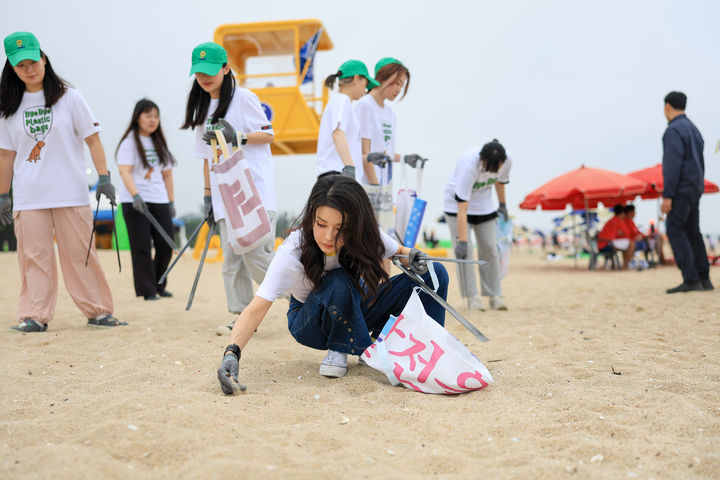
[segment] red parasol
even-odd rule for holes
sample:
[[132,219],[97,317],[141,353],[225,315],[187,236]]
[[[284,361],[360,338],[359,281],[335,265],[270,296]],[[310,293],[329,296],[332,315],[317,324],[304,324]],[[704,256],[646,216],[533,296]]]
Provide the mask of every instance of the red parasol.
[[[651,199],[659,197],[662,195],[664,184],[663,180],[662,165],[658,164],[654,166],[628,173],[627,175],[642,180],[648,184],[647,190],[642,194],[642,198],[647,199]],[[705,179],[704,184],[704,193],[718,193],[720,189],[718,185]]]
[[538,205],[544,210],[564,210],[568,203],[575,209],[596,208],[599,201],[608,206],[625,202],[647,191],[647,182],[629,176],[620,174],[612,171],[581,166],[580,168],[559,176],[548,182],[526,196],[525,200],[520,204],[520,208],[529,210],[536,209]]

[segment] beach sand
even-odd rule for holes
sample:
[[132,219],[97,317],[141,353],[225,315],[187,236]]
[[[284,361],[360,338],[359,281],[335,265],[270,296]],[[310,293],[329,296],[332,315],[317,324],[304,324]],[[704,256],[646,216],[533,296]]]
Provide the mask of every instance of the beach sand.
[[[215,335],[215,328],[233,318],[226,311],[220,264],[206,264],[191,312],[184,310],[198,263],[187,254],[172,273],[168,287],[176,297],[148,303],[134,297],[129,252],[122,252],[123,271],[119,274],[114,251],[98,252],[115,295],[116,315],[131,326],[109,330],[90,330],[61,284],[56,315],[45,334],[17,334],[0,330],[0,478],[453,478],[720,478],[720,291],[665,295],[664,290],[681,282],[675,266],[639,272],[587,271],[587,261],[546,261],[540,253],[514,252],[508,277],[502,282],[509,312],[473,312],[467,317],[492,341],[482,344],[448,314],[447,327],[488,367],[496,382],[480,391],[458,396],[433,396],[390,385],[384,376],[351,358],[347,377],[332,380],[317,375],[323,352],[297,345],[286,329],[287,300],[277,301],[242,355],[240,381],[248,386],[247,393],[223,396],[215,376],[228,338]],[[2,252],[0,285],[3,329],[14,324],[20,285],[15,254]],[[463,307],[455,282],[451,284],[449,303]],[[713,268],[715,284],[720,278]]]

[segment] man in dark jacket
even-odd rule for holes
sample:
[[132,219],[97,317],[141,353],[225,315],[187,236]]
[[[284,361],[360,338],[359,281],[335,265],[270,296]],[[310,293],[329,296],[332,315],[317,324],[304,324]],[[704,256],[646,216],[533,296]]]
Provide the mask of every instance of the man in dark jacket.
[[703,154],[704,142],[700,133],[693,123],[686,117],[685,112],[687,98],[684,93],[672,91],[665,98],[664,114],[669,123],[663,137],[663,177],[664,185],[661,211],[667,215],[667,233],[676,262],[682,273],[683,283],[666,291],[672,293],[714,289],[709,277],[709,263],[699,224],[699,201],[704,189],[704,159]]

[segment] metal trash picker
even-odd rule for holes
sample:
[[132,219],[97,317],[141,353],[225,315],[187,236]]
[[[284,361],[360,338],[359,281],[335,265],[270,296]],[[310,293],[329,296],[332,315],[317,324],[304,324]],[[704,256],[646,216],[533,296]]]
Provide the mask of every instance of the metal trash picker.
[[392,262],[397,267],[405,274],[411,278],[422,290],[436,301],[442,306],[479,340],[483,342],[489,341],[489,339],[450,305],[422,280],[422,278],[407,268],[400,262],[399,258],[393,257]]

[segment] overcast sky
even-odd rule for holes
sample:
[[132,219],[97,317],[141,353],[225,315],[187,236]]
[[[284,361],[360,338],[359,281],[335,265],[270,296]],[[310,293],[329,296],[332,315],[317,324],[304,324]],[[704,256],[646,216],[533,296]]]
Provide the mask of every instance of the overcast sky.
[[[179,215],[199,211],[203,193],[200,161],[193,158],[193,133],[179,130],[191,81],[189,74],[191,48],[210,39],[220,24],[316,17],[323,22],[336,48],[316,56],[316,77],[324,78],[350,57],[364,60],[371,70],[378,59],[387,55],[401,59],[410,69],[412,80],[407,97],[395,105],[399,125],[398,150],[402,153],[418,153],[429,158],[422,194],[429,202],[424,224],[429,228],[442,212],[442,192],[460,152],[498,137],[515,160],[508,189],[508,208],[518,223],[549,230],[554,213],[520,211],[518,206],[526,194],[555,176],[584,165],[625,173],[661,162],[661,138],[667,123],[662,114],[665,93],[678,89],[689,95],[687,114],[705,137],[706,178],[720,183],[720,154],[714,153],[720,134],[720,63],[718,59],[720,3],[714,0],[585,2],[579,1],[368,1],[358,2],[278,0],[267,2],[226,1],[222,2],[125,0],[121,2],[36,0],[32,2],[5,2],[0,20],[0,36],[24,29],[35,33],[57,72],[82,92],[103,127],[102,136],[115,182],[120,182],[113,154],[138,99],[146,96],[160,105],[163,129],[180,166],[175,170],[176,202]],[[279,211],[299,212],[315,179],[314,156],[274,156]],[[720,234],[720,194],[704,196],[701,205],[701,227],[705,233]],[[656,213],[654,200],[638,200],[638,222],[645,225]],[[440,238],[450,236],[445,226],[436,228]]]

